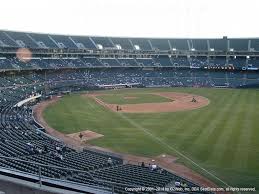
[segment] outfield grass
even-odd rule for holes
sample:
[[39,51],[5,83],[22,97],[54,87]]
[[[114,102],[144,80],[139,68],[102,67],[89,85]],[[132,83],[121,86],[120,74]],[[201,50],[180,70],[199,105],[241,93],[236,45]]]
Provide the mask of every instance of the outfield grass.
[[168,98],[153,94],[147,93],[137,93],[137,92],[133,94],[124,93],[118,94],[118,93],[106,95],[101,95],[96,97],[106,103],[111,104],[121,104],[119,105],[126,104],[130,104],[149,103],[154,103],[167,102],[171,102],[172,100]]
[[222,186],[222,183],[209,175],[176,153],[171,147],[179,151],[232,186],[239,187],[252,187],[259,186],[259,119],[259,90],[254,90],[222,89],[190,88],[169,88],[167,89],[135,89],[115,91],[103,91],[104,93],[125,95],[129,96],[138,93],[162,91],[173,91],[186,92],[204,96],[210,100],[210,104],[203,108],[190,111],[186,111],[169,113],[148,113],[142,114],[118,113],[108,110],[96,103],[93,99],[78,95],[79,94],[64,97],[58,103],[47,108],[44,113],[44,117],[51,126],[65,133],[72,133],[87,129],[93,130],[104,135],[102,138],[91,141],[92,144],[110,148],[116,151],[140,155],[151,156],[155,156],[164,153],[178,155],[181,162],[205,175]]

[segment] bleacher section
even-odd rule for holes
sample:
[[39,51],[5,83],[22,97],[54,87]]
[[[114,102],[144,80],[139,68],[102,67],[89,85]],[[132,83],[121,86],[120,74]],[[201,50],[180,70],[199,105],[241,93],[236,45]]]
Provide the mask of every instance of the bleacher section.
[[55,41],[51,40],[49,35],[43,34],[39,34],[33,33],[28,35],[37,43],[38,47],[43,48],[58,48],[58,46],[53,42]]
[[2,57],[1,59],[0,57],[0,68],[4,70],[4,69],[8,70],[9,69],[14,69],[14,68],[11,64],[11,63],[6,57]]
[[118,60],[114,58],[100,58],[100,60],[102,63],[103,64],[106,66],[111,67],[121,67],[122,66]]
[[255,51],[259,51],[259,39],[251,39],[251,41],[250,50]]
[[235,57],[230,57],[228,61],[228,65],[233,66],[238,69],[243,69],[241,68],[246,67],[246,58],[244,57],[239,57],[233,56]]
[[181,50],[188,50],[193,49],[201,51],[208,51],[209,49],[213,49],[216,51],[228,51],[229,49],[233,49],[233,51],[248,51],[249,46],[256,51],[259,51],[258,40],[254,38],[238,39],[228,39],[226,36],[222,39],[171,39],[153,38],[149,39],[145,38],[130,38],[108,37],[99,37],[77,36],[53,35],[47,34],[25,33],[20,32],[4,31],[0,31],[0,47],[17,47],[40,48],[72,48],[76,49],[81,48],[92,49],[96,49],[96,45],[101,45],[105,48],[116,48],[116,45],[120,45],[122,49],[126,49],[130,50],[135,49],[134,46],[137,45],[139,46],[141,50],[170,50],[174,49]]
[[259,58],[257,57],[258,58],[254,57],[248,60],[248,67],[251,68],[259,68]]
[[226,57],[218,56],[213,56],[215,57],[210,57],[209,60],[209,67],[212,67],[210,68],[214,67],[218,68],[225,67],[226,65]]
[[72,48],[76,49],[78,48],[76,44],[70,39],[68,38],[70,37],[59,35],[51,35],[50,37],[53,42],[59,47],[57,48]]
[[92,39],[95,43],[96,45],[100,45],[104,48],[113,48],[114,46],[111,40],[111,39],[103,37],[92,37]]
[[238,51],[248,51],[248,40],[246,39],[230,39],[230,41],[229,45],[230,49],[232,49]]
[[[19,61],[16,57],[15,52],[7,56],[0,56],[1,69],[5,69],[9,70],[16,69],[41,69],[97,67],[105,66],[110,67],[132,66],[155,67],[159,66],[166,67],[188,67],[203,68],[208,66],[215,67],[221,67],[231,65],[236,69],[241,69],[248,67],[244,58],[250,55],[243,53],[241,55],[238,53],[235,58],[233,52],[255,52],[259,50],[259,40],[254,38],[240,39],[229,39],[225,37],[222,39],[183,39],[129,38],[103,37],[73,36],[42,34],[5,31],[0,31],[0,48],[14,47],[18,48],[23,47],[34,49],[45,49],[40,51],[43,53],[48,52],[46,49],[75,49],[75,51],[81,49],[91,49],[86,56],[82,54],[81,55],[75,54],[72,56],[65,55],[62,50],[57,51],[63,55],[57,55],[53,58],[50,53],[45,56],[38,54],[30,62],[24,63]],[[104,50],[100,53],[105,55],[100,57],[99,54],[90,54],[98,50]],[[153,62],[142,59],[138,58],[151,58]],[[52,58],[46,63],[42,58]],[[126,50],[124,55],[117,50]],[[220,56],[210,52],[221,52]],[[107,54],[107,51],[116,51],[115,53]],[[226,62],[222,59],[225,57],[230,59]],[[133,58],[133,61],[129,61],[128,58]],[[163,51],[163,56],[158,53]],[[100,58],[104,59],[103,64]],[[61,59],[65,57],[65,62]],[[49,52],[58,52],[53,50]],[[206,57],[211,60],[205,60]],[[146,52],[149,54],[147,57]],[[229,54],[225,52],[230,52]],[[170,59],[170,64],[168,59]]]
[[18,44],[6,34],[7,33],[3,31],[1,32],[0,33],[0,37],[1,47],[17,47],[20,45],[16,45]]
[[190,65],[189,61],[188,61],[186,56],[182,56],[174,57],[172,56],[170,59],[172,64],[174,65],[172,66],[183,67],[190,67]]
[[169,41],[165,39],[151,39],[152,48],[156,50],[169,50],[171,49],[169,43]]
[[207,66],[208,66],[208,61],[207,57],[190,57],[189,61],[190,61],[191,68],[203,68]]
[[73,36],[71,37],[70,35],[69,39],[70,39],[78,46],[76,47],[83,49],[81,48],[90,49],[96,49],[95,45],[94,44],[88,37]]
[[136,58],[136,61],[139,66],[147,67],[154,66],[156,66],[154,64],[154,60],[153,62],[152,58]]
[[[128,83],[138,83],[143,86],[149,87],[151,85],[183,86],[194,86],[213,87],[216,85],[208,80],[221,80],[220,82],[227,83],[228,87],[235,87],[238,85],[229,83],[226,74],[227,72],[228,77],[237,82],[241,79],[247,79],[245,75],[253,75],[253,77],[250,76],[249,79],[254,79],[254,82],[258,82],[258,73],[237,71],[223,72],[216,69],[206,70],[196,69],[198,68],[190,69],[181,69],[177,68],[171,69],[166,68],[164,69],[155,69],[142,69],[141,67],[127,68],[122,67],[113,69],[114,68],[105,68],[104,67],[95,69],[96,68],[77,70],[71,70],[63,72],[56,70],[53,72],[40,73],[40,72],[27,75],[5,76],[0,77],[1,87],[10,87],[22,85],[28,85],[37,84],[36,89],[43,87],[45,82],[50,87],[58,86],[62,84],[72,84],[78,87],[82,85],[92,87],[96,87],[99,85],[110,85]],[[236,77],[231,76],[232,74]]]
[[90,57],[85,58],[79,60],[83,61],[82,62],[86,64],[86,66],[100,67],[104,67],[104,66],[97,58],[93,57],[94,58]]
[[150,43],[149,44],[148,39],[134,38],[135,39],[130,39],[130,40],[132,43],[134,47],[134,49],[138,50],[135,48],[138,47],[139,47],[140,50],[152,50]]
[[157,63],[159,66],[166,67],[171,67],[172,65],[172,63],[169,57],[167,56],[154,56],[153,59],[156,65]]
[[217,51],[217,50],[220,51],[227,51],[228,49],[227,39],[223,38],[225,39],[209,39],[208,42],[209,40],[210,49],[213,49]]
[[169,41],[172,48],[178,50],[189,50],[189,48],[188,44],[187,39],[170,39]]
[[204,51],[208,51],[208,43],[206,39],[193,39],[188,42],[191,44],[191,48],[197,50]]
[[121,47],[121,49],[132,50],[134,49],[131,43],[128,38],[111,38],[112,41],[115,45],[116,47],[116,45]]
[[118,60],[122,66],[128,67],[126,66],[131,67],[138,67],[139,66],[134,58],[118,58]]

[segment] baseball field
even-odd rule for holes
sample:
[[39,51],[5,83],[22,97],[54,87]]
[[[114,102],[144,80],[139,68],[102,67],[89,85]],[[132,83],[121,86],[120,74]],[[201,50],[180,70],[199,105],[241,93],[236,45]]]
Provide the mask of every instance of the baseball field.
[[[89,129],[104,136],[90,141],[91,144],[111,149],[121,153],[128,153],[143,156],[156,156],[164,153],[179,157],[178,161],[198,172],[221,186],[248,187],[259,187],[259,91],[246,89],[220,89],[198,88],[163,88],[159,89],[138,89],[108,90],[85,94],[74,94],[66,96],[46,108],[43,115],[48,124],[53,128],[67,134],[73,133]],[[174,102],[184,102],[178,105]],[[147,108],[145,113],[143,106]],[[193,98],[197,101],[192,103]],[[117,106],[122,109],[116,110]]]

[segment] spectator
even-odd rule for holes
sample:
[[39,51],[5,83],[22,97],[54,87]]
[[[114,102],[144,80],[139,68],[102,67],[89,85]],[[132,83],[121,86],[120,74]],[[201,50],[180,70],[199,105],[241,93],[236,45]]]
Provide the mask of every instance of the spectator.
[[44,145],[44,152],[47,153],[48,152],[48,148],[47,145]]
[[180,187],[181,185],[182,184],[178,181],[175,181],[175,185],[176,187]]
[[107,161],[109,165],[112,165],[113,163],[112,159],[109,157]]
[[67,147],[65,146],[63,146],[62,149],[62,153],[66,152],[67,151]]
[[151,167],[152,172],[153,171],[157,170],[157,165],[156,164],[152,164]]
[[43,152],[43,150],[41,149],[37,149],[37,152],[40,154],[44,153]]
[[56,146],[56,149],[57,153],[61,154],[62,151],[61,150],[60,146]]

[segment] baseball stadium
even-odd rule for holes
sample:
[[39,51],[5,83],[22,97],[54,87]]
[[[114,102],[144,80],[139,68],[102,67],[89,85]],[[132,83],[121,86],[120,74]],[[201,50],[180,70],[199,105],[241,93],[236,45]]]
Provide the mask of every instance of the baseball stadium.
[[5,30],[0,30],[0,187],[0,194],[82,194],[87,193],[106,194],[156,193],[160,194],[173,193],[193,193],[202,194],[225,193],[257,193],[259,188],[259,129],[258,125],[259,111],[259,38],[254,37],[240,38],[232,38],[225,36],[221,38],[166,38],[98,36],[83,36],[47,33],[40,33]]

